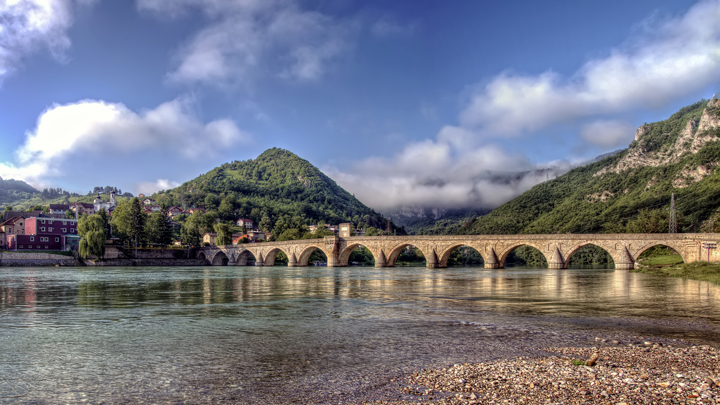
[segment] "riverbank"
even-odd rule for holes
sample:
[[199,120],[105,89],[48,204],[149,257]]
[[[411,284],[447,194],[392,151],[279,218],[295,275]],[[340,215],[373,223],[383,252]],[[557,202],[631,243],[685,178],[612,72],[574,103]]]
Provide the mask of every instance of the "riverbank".
[[694,262],[692,263],[683,263],[671,265],[664,265],[658,264],[648,265],[642,264],[640,268],[630,271],[655,275],[677,277],[710,282],[720,284],[720,264],[716,263],[700,262]]
[[[720,351],[709,346],[692,346],[685,342],[669,345],[651,341],[633,342],[624,347],[617,340],[613,346],[604,345],[603,339],[597,338],[600,346],[587,348],[557,347],[543,349],[555,355],[538,358],[521,358],[474,364],[457,364],[448,368],[425,370],[408,377],[402,389],[404,393],[415,396],[416,400],[402,400],[363,402],[363,404],[414,404],[423,403],[446,404],[544,404],[549,403],[582,404],[693,403],[720,403]],[[592,368],[585,365],[588,360],[598,358]]]

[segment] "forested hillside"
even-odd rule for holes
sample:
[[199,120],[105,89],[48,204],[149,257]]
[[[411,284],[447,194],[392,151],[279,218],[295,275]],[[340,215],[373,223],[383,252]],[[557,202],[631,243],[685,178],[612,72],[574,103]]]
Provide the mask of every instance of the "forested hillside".
[[457,234],[572,233],[622,232],[667,232],[671,194],[675,193],[679,231],[692,232],[720,228],[720,216],[716,215],[720,204],[720,174],[717,169],[720,162],[720,100],[714,99],[710,101],[704,100],[682,109],[666,120],[641,126],[636,133],[636,138],[627,149],[617,154],[575,169],[557,178],[540,184],[488,214],[460,227]]
[[[307,161],[286,150],[272,147],[255,159],[226,163],[172,190],[161,191],[153,195],[158,204],[174,205],[186,208],[195,207],[218,211],[221,218],[246,217],[259,223],[263,221],[274,223],[283,217],[298,217],[309,224],[321,221],[332,224],[351,222],[360,227],[370,226],[383,229],[387,228],[387,221],[378,213],[366,206]],[[272,224],[266,227],[272,229]]]

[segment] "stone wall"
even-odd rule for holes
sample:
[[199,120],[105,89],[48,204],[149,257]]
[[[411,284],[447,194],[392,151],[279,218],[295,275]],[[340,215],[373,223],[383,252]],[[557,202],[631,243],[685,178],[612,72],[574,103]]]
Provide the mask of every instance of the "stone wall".
[[104,267],[117,266],[164,266],[168,267],[179,266],[201,266],[207,264],[205,260],[197,259],[165,259],[161,258],[157,259],[150,258],[152,259],[116,259],[94,260],[86,260],[82,263],[88,266]]
[[27,267],[50,266],[77,266],[81,264],[74,258],[70,256],[48,253],[5,252],[0,252],[0,267]]

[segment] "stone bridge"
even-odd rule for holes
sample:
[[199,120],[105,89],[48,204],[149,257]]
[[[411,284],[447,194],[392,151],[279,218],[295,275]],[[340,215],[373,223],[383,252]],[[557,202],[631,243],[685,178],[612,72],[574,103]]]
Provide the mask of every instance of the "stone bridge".
[[205,247],[197,250],[196,255],[213,265],[246,265],[254,260],[256,266],[273,266],[278,253],[282,251],[288,258],[288,266],[307,266],[311,254],[318,249],[326,254],[328,267],[347,266],[352,251],[361,246],[366,246],[375,258],[375,267],[393,267],[400,253],[409,246],[414,246],[423,253],[428,268],[445,268],[451,253],[461,246],[473,247],[483,258],[485,268],[503,268],[508,255],[516,248],[526,245],[538,249],[546,257],[549,268],[565,269],[570,258],[580,248],[589,245],[595,245],[605,250],[612,256],[616,269],[632,269],[640,255],[649,248],[660,245],[665,245],[677,251],[686,263],[696,261],[720,261],[720,253],[714,248],[720,240],[720,234],[710,233],[696,234],[678,233],[674,234],[585,234],[513,235],[382,236],[366,237],[347,237],[329,236],[322,239],[311,239],[277,242],[267,242]]

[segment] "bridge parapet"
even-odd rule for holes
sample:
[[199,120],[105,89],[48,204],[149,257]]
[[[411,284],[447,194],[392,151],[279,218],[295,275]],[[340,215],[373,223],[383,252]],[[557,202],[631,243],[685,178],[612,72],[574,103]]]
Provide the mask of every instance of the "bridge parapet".
[[360,237],[345,237],[331,236],[320,239],[310,239],[276,242],[267,242],[199,248],[198,257],[204,256],[209,263],[215,265],[244,265],[254,260],[256,265],[273,266],[278,253],[283,252],[288,258],[288,266],[307,266],[310,255],[317,249],[326,254],[328,267],[348,266],[351,252],[359,246],[365,246],[373,255],[376,267],[393,267],[402,251],[410,245],[422,251],[428,268],[446,267],[451,253],[460,246],[467,246],[476,250],[483,258],[486,268],[503,268],[510,253],[519,246],[531,246],[539,250],[545,257],[550,268],[566,268],[570,257],[580,248],[592,244],[604,249],[612,256],[616,269],[630,269],[634,267],[639,256],[652,246],[665,245],[676,250],[686,262],[702,260],[707,261],[720,261],[720,253],[715,249],[706,249],[707,243],[720,243],[720,234],[544,234],[526,235],[424,235]]

